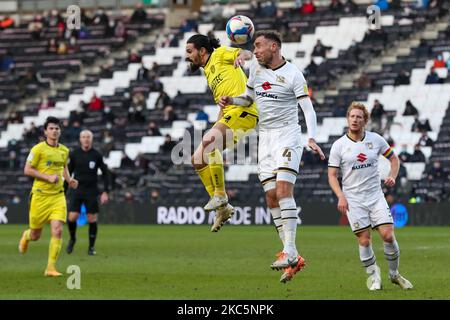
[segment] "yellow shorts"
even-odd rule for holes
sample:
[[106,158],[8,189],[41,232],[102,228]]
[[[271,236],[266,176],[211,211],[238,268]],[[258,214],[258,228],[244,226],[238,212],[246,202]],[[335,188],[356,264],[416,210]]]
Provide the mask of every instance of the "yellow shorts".
[[250,112],[248,112],[248,108],[244,107],[236,107],[223,115],[223,117],[216,123],[221,123],[225,125],[230,128],[233,132],[233,138],[235,144],[250,130],[255,128],[257,124],[258,120],[258,116]]
[[59,220],[65,223],[67,218],[67,211],[65,194],[61,192],[53,195],[44,195],[37,193],[32,193],[30,196],[29,223],[30,229],[39,229],[43,228],[44,224],[48,223],[52,220]]

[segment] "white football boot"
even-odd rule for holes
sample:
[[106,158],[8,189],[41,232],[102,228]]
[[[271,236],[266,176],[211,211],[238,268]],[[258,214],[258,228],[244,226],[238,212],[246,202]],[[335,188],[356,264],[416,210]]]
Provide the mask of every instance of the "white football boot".
[[399,286],[400,286],[401,289],[406,290],[413,289],[413,287],[412,283],[405,278],[399,274],[396,274],[398,275],[394,277],[390,276],[390,278],[391,282]]

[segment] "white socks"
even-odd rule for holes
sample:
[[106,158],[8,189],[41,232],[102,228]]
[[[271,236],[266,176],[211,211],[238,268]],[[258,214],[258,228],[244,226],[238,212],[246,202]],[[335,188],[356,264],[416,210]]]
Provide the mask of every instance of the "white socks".
[[296,203],[294,198],[284,198],[279,200],[282,222],[284,234],[284,251],[290,255],[298,255],[295,242],[296,238],[297,220],[298,213]]
[[399,274],[398,270],[399,264],[399,259],[400,253],[398,244],[396,240],[394,239],[392,243],[384,242],[384,251],[385,257],[388,262],[389,266],[389,273],[391,277],[395,277]]
[[371,245],[367,246],[367,247],[359,245],[359,251],[360,259],[363,265],[366,269],[367,274],[371,275],[375,272],[376,268],[376,258]]
[[269,208],[269,210],[272,216],[276,229],[281,240],[284,247],[285,240],[285,237],[283,228],[283,224],[281,216],[281,210],[278,206],[277,208]]

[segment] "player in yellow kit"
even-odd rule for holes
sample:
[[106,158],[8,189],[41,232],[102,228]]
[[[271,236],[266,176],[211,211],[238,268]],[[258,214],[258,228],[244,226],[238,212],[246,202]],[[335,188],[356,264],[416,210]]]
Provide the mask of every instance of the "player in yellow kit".
[[48,264],[44,274],[45,276],[54,277],[63,275],[57,271],[55,265],[62,246],[62,228],[67,218],[66,200],[65,197],[62,176],[68,183],[69,187],[76,189],[78,185],[77,180],[71,178],[67,166],[69,153],[69,149],[63,145],[58,143],[61,132],[59,119],[52,117],[48,117],[44,125],[44,132],[46,139],[32,148],[26,162],[23,174],[35,178],[30,196],[29,215],[29,229],[24,231],[19,244],[19,252],[26,253],[28,247],[29,241],[35,241],[39,239],[43,228],[46,223],[50,223],[51,227],[51,238],[49,248]]
[[[209,201],[203,208],[207,211],[216,211],[216,216],[211,231],[217,232],[220,228],[234,213],[234,208],[229,204],[225,189],[224,174],[222,151],[233,146],[239,139],[256,126],[258,119],[256,105],[245,107],[230,105],[220,111],[218,120],[213,127],[203,138],[201,143],[192,156],[192,163],[210,197]],[[232,48],[220,45],[218,40],[200,34],[196,34],[189,38],[186,45],[186,60],[191,63],[191,70],[196,70],[200,67],[204,69],[208,84],[213,94],[216,104],[221,96],[240,95],[246,92],[247,78],[241,67],[245,61],[252,58],[252,52],[236,48]]]

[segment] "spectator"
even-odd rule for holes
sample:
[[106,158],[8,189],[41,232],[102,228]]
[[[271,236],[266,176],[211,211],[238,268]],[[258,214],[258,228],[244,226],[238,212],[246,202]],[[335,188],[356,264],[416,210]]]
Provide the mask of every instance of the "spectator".
[[14,60],[12,56],[8,50],[7,50],[3,57],[0,57],[0,71],[8,71],[14,67]]
[[110,107],[106,105],[103,111],[102,118],[102,122],[105,123],[111,127],[114,122],[115,118],[115,116]]
[[425,84],[437,84],[441,83],[441,80],[435,70],[433,66],[430,70],[430,72],[427,77],[426,80]]
[[145,116],[142,111],[146,108],[146,102],[145,97],[141,92],[137,92],[133,94],[131,104],[128,110],[128,119],[129,123],[143,123],[146,121]]
[[418,117],[415,117],[415,120],[412,126],[411,130],[414,132],[432,131],[430,124],[428,119],[424,119],[420,120],[419,119]]
[[150,198],[150,203],[152,204],[156,204],[160,202],[160,195],[159,190],[155,189],[153,189],[152,191],[151,189]]
[[446,64],[443,58],[443,56],[444,55],[440,54],[434,59],[433,68],[445,68],[446,66]]
[[6,16],[1,20],[0,21],[0,30],[8,29],[9,28],[13,28],[15,24],[15,22],[11,17],[7,16]]
[[68,53],[68,47],[65,41],[61,41],[58,46],[57,53],[57,54],[62,55],[64,55]]
[[171,100],[167,93],[165,91],[161,89],[160,92],[160,94],[157,99],[155,103],[155,108],[158,109],[163,109],[167,106],[171,104]]
[[134,162],[130,159],[126,153],[123,153],[120,165],[120,168],[124,169],[125,168],[134,168]]
[[28,27],[28,31],[29,31],[31,35],[33,40],[39,40],[41,36],[43,28],[42,17],[43,16],[38,15],[29,23]]
[[315,6],[313,2],[313,0],[306,0],[303,4],[300,11],[303,14],[311,14],[315,12],[316,10]]
[[143,4],[140,2],[138,2],[135,7],[135,9],[131,17],[130,22],[133,23],[144,23],[147,19],[147,13],[145,9],[143,8]]
[[146,158],[144,154],[140,153],[139,152],[134,162],[135,167],[138,168],[142,169],[144,174],[147,174],[148,172],[150,162],[149,159]]
[[378,99],[375,99],[373,107],[370,115],[372,122],[372,130],[378,132],[378,133],[382,133],[382,119],[383,117],[386,113],[383,106]]
[[30,127],[31,128],[26,128],[23,135],[24,139],[26,139],[36,141],[39,139],[40,134],[39,130],[36,126],[34,122],[31,122]]
[[137,63],[141,62],[142,59],[140,55],[138,54],[136,50],[131,50],[128,56],[128,62],[133,63]]
[[105,157],[108,157],[110,151],[114,149],[114,138],[112,134],[109,130],[105,130],[104,132],[103,130],[102,144],[103,144],[102,148],[102,152]]
[[140,81],[147,81],[149,80],[148,73],[149,75],[149,70],[146,68],[145,67],[143,63],[141,63],[141,67],[138,69],[137,80]]
[[131,191],[126,191],[124,195],[124,202],[127,203],[131,204],[135,202],[135,198],[133,194],[133,193],[129,192]]
[[289,31],[285,37],[284,36],[284,41],[287,42],[300,42],[301,36],[301,35],[298,28],[294,27],[291,27],[289,30]]
[[204,108],[202,108],[197,112],[196,117],[195,121],[196,120],[207,120],[205,121],[209,122],[209,117],[207,113],[202,109]]
[[148,126],[147,135],[150,136],[160,136],[162,135],[157,125],[154,121],[151,121]]
[[419,144],[418,144],[414,146],[414,151],[410,158],[410,162],[426,162],[426,160],[425,156],[421,150],[421,148]]
[[9,115],[8,120],[8,124],[12,124],[21,123],[23,122],[23,119],[21,115],[15,111],[12,111]]
[[433,161],[433,165],[427,170],[426,174],[429,181],[443,181],[447,180],[447,176],[445,173],[440,161]]
[[327,51],[331,50],[332,47],[323,45],[320,39],[318,39],[316,44],[315,47],[314,47],[311,55],[314,57],[319,57],[326,58],[326,55]]
[[331,0],[331,4],[329,6],[329,10],[334,12],[338,13],[343,11],[343,4],[339,1],[341,0]]
[[358,80],[358,88],[361,89],[370,89],[372,86],[372,81],[370,77],[364,72],[363,72]]
[[104,103],[102,99],[98,97],[97,96],[95,92],[94,93],[92,97],[90,102],[89,103],[88,110],[94,111],[103,110],[104,106]]
[[50,38],[52,39],[49,39],[47,47],[47,53],[52,54],[56,54],[58,50],[58,44],[56,39],[54,38]]
[[114,30],[114,34],[115,38],[119,39],[122,38],[126,38],[127,33],[126,32],[126,28],[122,20],[118,20],[115,25]]
[[92,24],[95,25],[99,25],[108,26],[109,22],[109,18],[108,16],[102,7],[99,7],[96,12],[93,18]]
[[404,116],[418,116],[418,114],[419,114],[417,109],[412,103],[410,100],[407,100],[404,112],[403,113]]
[[176,144],[176,142],[172,141],[172,139],[170,135],[168,134],[165,135],[165,140],[163,144],[161,145],[160,150],[164,153],[170,153]]
[[398,154],[399,160],[400,158],[402,162],[409,162],[411,157],[411,153],[410,155],[407,150],[407,145],[405,144],[403,144],[400,153]]
[[358,6],[351,0],[347,0],[344,4],[343,7],[343,11],[348,14],[356,12],[358,10]]
[[68,129],[65,129],[65,135],[68,141],[76,141],[80,138],[79,137],[81,130],[81,126],[80,122],[76,121],[74,121],[70,126],[68,119],[65,119],[63,125]]
[[420,146],[428,146],[432,147],[434,143],[434,142],[428,135],[426,131],[424,131],[423,130],[422,135],[419,140],[418,143]]
[[163,112],[163,116],[162,123],[163,123],[165,127],[170,126],[171,126],[173,121],[177,120],[178,117],[177,116],[174,111],[172,106],[168,105],[170,106],[166,106]]
[[397,76],[395,80],[394,86],[402,85],[409,85],[410,83],[410,74],[405,70],[401,70]]
[[318,67],[318,66],[314,60],[315,59],[311,59],[311,61],[309,65],[304,69],[304,73],[306,77],[307,76],[316,74]]
[[80,51],[80,46],[78,45],[78,41],[76,37],[75,36],[71,36],[69,40],[68,51],[69,54],[76,53]]
[[275,17],[277,12],[277,8],[273,1],[269,1],[265,3],[264,3],[261,9],[261,16],[264,17]]
[[40,99],[39,106],[39,110],[47,109],[52,108],[55,106],[55,103],[52,101],[48,99],[48,95],[43,93]]

